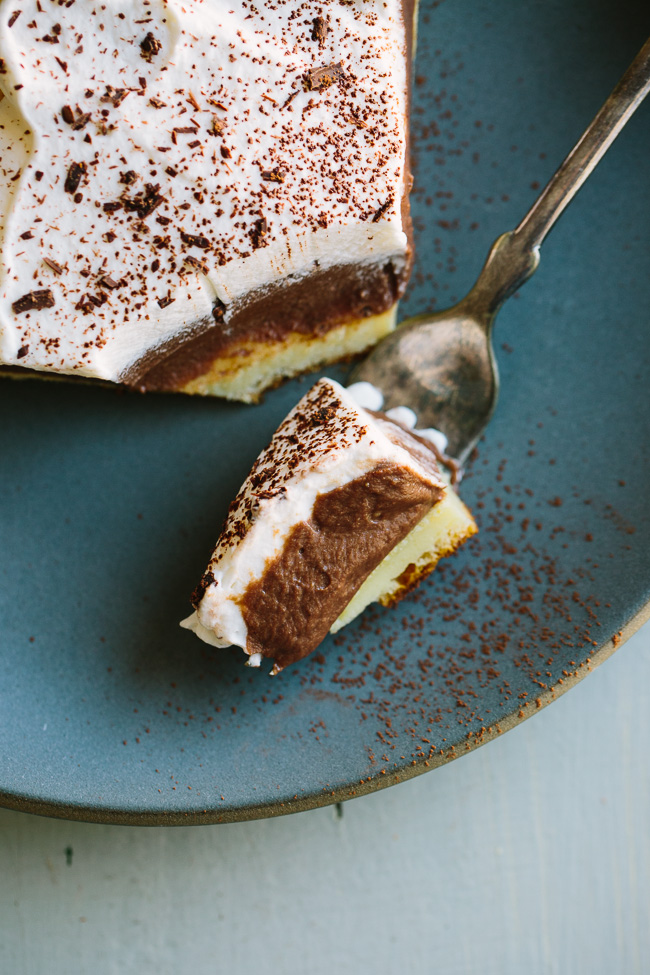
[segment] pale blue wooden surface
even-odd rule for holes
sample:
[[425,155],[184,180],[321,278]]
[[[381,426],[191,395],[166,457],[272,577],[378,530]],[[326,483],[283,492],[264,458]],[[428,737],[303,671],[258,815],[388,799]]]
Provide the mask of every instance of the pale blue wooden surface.
[[92,826],[0,811],[0,972],[13,975],[109,975],[313,973],[429,973],[499,975],[516,972],[607,975],[650,972],[650,708],[650,625],[645,625],[614,657],[545,711],[493,743],[419,779],[344,805],[342,818],[333,807],[286,818],[233,825],[177,829]]

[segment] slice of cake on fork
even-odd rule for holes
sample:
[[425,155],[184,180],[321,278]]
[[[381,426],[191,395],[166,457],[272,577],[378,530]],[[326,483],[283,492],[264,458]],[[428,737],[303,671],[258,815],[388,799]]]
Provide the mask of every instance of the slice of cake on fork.
[[428,431],[416,432],[393,418],[361,407],[351,393],[332,380],[322,379],[310,390],[284,420],[257,461],[230,508],[211,561],[193,596],[195,613],[182,624],[214,646],[241,645],[254,666],[267,656],[274,661],[273,673],[313,651],[328,634],[351,620],[372,601],[393,603],[434,568],[440,557],[453,551],[477,530],[470,513],[456,494]]

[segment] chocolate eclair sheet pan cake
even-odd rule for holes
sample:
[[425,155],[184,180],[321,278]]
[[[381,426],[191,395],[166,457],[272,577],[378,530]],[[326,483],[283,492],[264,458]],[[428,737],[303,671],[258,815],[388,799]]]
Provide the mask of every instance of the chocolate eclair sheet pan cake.
[[324,0],[320,3],[276,0],[259,4],[213,0],[105,0],[3,0],[0,9],[0,364],[6,374],[81,377],[147,390],[175,390],[251,401],[281,378],[366,349],[393,328],[397,303],[412,264],[408,204],[408,93],[415,10],[414,0]]

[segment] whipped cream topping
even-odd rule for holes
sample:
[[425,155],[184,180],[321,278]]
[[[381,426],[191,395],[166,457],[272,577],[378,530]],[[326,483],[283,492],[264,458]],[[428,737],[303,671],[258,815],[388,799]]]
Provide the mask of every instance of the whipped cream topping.
[[[448,438],[443,432],[435,428],[429,427],[421,428],[417,426],[418,418],[416,412],[409,407],[397,406],[385,412],[385,416],[410,430],[433,444],[441,455],[445,455],[448,444]],[[375,411],[381,411],[384,403],[384,397],[380,389],[367,381],[360,381],[347,387],[348,392],[360,406]]]
[[[206,642],[219,647],[234,645],[247,649],[247,629],[240,607],[240,601],[249,585],[262,577],[268,563],[282,552],[288,535],[295,526],[310,519],[317,497],[359,478],[383,463],[393,462],[432,484],[446,488],[428,448],[411,441],[408,450],[404,445],[404,432],[389,421],[375,417],[358,404],[349,392],[333,380],[321,379],[301,400],[276,431],[269,446],[262,452],[232,505],[211,561],[194,598],[196,612],[181,624],[194,631]],[[260,659],[258,653],[249,659],[251,666],[259,665]]]
[[213,308],[227,325],[229,307],[250,292],[320,266],[404,259],[408,248],[400,211],[405,182],[406,50],[401,0],[370,4],[363,0],[270,0],[258,6],[248,0],[64,0],[4,0],[0,14],[0,240],[0,362],[119,381],[148,350],[163,346],[180,331],[192,332],[214,326]]

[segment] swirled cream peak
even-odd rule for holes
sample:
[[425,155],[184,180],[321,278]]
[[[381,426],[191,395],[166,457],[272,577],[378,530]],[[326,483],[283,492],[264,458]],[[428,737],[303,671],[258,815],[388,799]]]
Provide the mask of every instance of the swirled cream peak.
[[333,264],[399,260],[408,248],[401,217],[405,167],[406,62],[401,0],[370,4],[364,0],[269,0],[262,4],[224,0],[5,0],[0,7],[0,212],[0,362],[119,381],[134,362],[184,329],[192,332],[213,324],[212,312],[265,285]]

